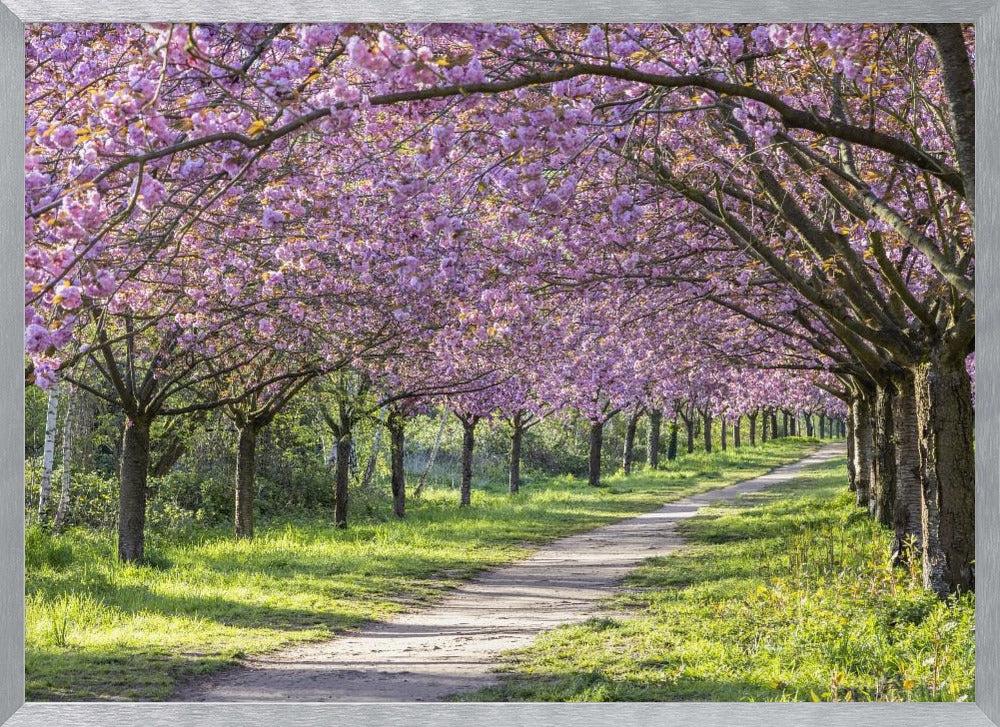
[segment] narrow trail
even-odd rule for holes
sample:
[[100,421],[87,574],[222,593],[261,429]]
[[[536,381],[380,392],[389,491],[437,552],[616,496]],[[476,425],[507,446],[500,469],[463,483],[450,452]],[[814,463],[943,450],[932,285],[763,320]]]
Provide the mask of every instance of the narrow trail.
[[401,614],[348,635],[324,642],[296,646],[248,661],[246,666],[230,669],[179,690],[173,699],[185,701],[407,702],[436,701],[462,691],[477,689],[499,681],[501,675],[492,671],[501,652],[529,645],[540,632],[585,619],[599,609],[599,600],[613,594],[621,579],[644,560],[685,547],[677,523],[696,514],[701,507],[789,481],[806,465],[844,456],[844,444],[832,444],[797,462],[757,478],[672,502],[661,509],[556,541],[525,560],[484,573],[453,591],[445,600],[427,609]]

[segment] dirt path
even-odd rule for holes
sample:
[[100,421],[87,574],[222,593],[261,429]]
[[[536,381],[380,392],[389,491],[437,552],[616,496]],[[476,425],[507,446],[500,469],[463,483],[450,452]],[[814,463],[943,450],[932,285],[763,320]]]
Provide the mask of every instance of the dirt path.
[[684,541],[677,531],[678,521],[693,516],[700,507],[790,480],[804,465],[844,456],[844,445],[828,445],[809,457],[757,478],[670,503],[658,510],[554,542],[522,561],[490,571],[457,588],[443,602],[424,610],[401,614],[352,634],[326,642],[300,645],[249,661],[246,667],[229,670],[179,691],[175,699],[187,701],[297,701],[394,702],[437,701],[457,692],[477,689],[497,681],[501,675],[491,671],[501,652],[529,645],[540,631],[583,620],[599,608],[599,600],[613,593],[618,582],[642,561],[683,548]]

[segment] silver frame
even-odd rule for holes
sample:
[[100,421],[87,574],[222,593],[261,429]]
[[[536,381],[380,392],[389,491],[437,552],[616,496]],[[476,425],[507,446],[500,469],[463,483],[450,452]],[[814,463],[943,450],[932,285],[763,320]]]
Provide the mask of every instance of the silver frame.
[[[0,99],[7,99],[0,107],[0,250],[12,263],[0,268],[0,368],[10,379],[0,378],[0,399],[8,413],[0,418],[0,582],[8,585],[0,590],[0,724],[15,727],[114,725],[169,726],[181,725],[230,726],[255,724],[315,727],[326,724],[430,725],[460,727],[478,723],[589,725],[622,724],[694,724],[704,727],[755,726],[878,727],[999,727],[1000,713],[1000,378],[1000,215],[1000,2],[993,0],[842,0],[834,6],[827,0],[704,0],[695,4],[684,0],[532,0],[405,0],[399,4],[376,0],[287,0],[265,4],[252,0],[107,0],[96,4],[73,0],[2,0],[0,7]],[[976,321],[981,345],[977,357],[976,475],[977,543],[977,702],[973,704],[751,704],[747,703],[537,704],[346,704],[24,703],[24,664],[23,365],[23,241],[24,23],[41,21],[297,21],[346,20],[560,21],[664,21],[731,22],[735,20],[854,21],[956,21],[977,23],[977,151],[979,211],[975,234],[981,247],[978,264],[980,318]]]

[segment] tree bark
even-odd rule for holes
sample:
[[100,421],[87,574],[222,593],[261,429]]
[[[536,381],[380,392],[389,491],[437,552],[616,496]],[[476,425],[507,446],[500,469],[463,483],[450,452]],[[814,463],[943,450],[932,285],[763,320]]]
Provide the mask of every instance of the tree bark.
[[753,413],[748,415],[749,426],[750,446],[756,446],[756,422],[757,424],[758,412]]
[[472,463],[475,441],[475,428],[479,417],[473,417],[462,420],[463,430],[463,441],[461,467],[461,483],[460,506],[469,506],[471,502]]
[[727,421],[725,416],[720,416],[720,425],[721,429],[720,436],[720,447],[721,451],[727,451]]
[[949,360],[935,351],[914,370],[919,443],[922,458],[923,522],[923,560],[924,586],[942,597],[956,591],[974,591],[975,525],[975,472],[973,451],[973,428],[974,414],[971,395],[971,383],[963,360]]
[[678,427],[677,418],[675,414],[670,424],[670,427],[667,456],[668,461],[672,461],[676,460],[678,448]]
[[733,437],[734,447],[737,449],[741,448],[741,432],[742,414],[739,414],[736,419],[733,426]]
[[119,559],[123,562],[140,562],[144,555],[144,531],[146,512],[147,478],[150,456],[150,418],[126,416],[123,435],[119,485],[118,549]]
[[[848,430],[848,434],[846,443],[847,447],[847,465],[849,488],[851,492],[857,492],[857,472],[855,468],[854,409],[853,399],[848,402],[847,424]],[[820,413],[820,421],[823,422],[824,415]]]
[[806,436],[810,438],[814,437],[814,427],[812,415],[811,413],[804,415],[804,418],[806,430]]
[[873,442],[872,479],[872,513],[875,519],[887,527],[894,528],[895,519],[894,510],[896,495],[895,437],[893,416],[893,402],[896,392],[892,383],[888,382],[876,385],[872,433]]
[[789,415],[787,411],[782,410],[782,421],[781,436],[787,438],[789,435]]
[[704,437],[704,447],[706,453],[711,453],[712,449],[712,414],[707,410],[703,413]]
[[[647,464],[650,469],[656,469],[659,464],[659,456],[661,432],[662,412],[655,409],[649,412],[649,427],[647,435]],[[674,437],[676,434],[676,425],[673,432]],[[674,450],[676,455],[676,444]]]
[[633,458],[635,437],[639,415],[639,411],[635,411],[629,418],[627,422],[626,433],[624,442],[622,466],[625,475],[631,474],[631,469]]
[[778,423],[776,410],[772,409],[770,413],[771,429],[771,439],[777,439],[779,435],[778,434]]
[[819,435],[821,439],[826,437],[826,418],[825,413],[820,412],[819,417]]
[[871,515],[873,511],[872,505],[873,443],[872,420],[871,406],[869,398],[862,393],[855,397],[853,404],[854,434],[854,465],[856,480],[856,506],[866,509]]
[[405,419],[401,412],[390,411],[386,421],[390,436],[390,451],[391,489],[393,497],[393,510],[396,517],[402,519],[405,515],[405,481],[404,458],[405,432]]
[[895,463],[896,481],[894,511],[894,533],[893,562],[899,565],[905,564],[910,556],[921,552],[922,534],[921,476],[914,378],[910,373],[897,378],[895,382],[896,394],[893,399],[893,422],[895,438]]
[[252,539],[254,534],[254,512],[257,426],[252,422],[242,422],[237,425],[238,436],[234,520],[235,538],[240,539]]
[[970,213],[975,216],[975,88],[971,63],[960,23],[930,25],[930,35],[936,46],[941,67],[944,87],[948,97],[948,109],[955,135],[955,150],[963,180],[965,197]]
[[352,445],[352,434],[350,425],[344,426],[342,421],[340,431],[336,433],[336,451],[335,490],[335,506],[334,517],[335,527],[342,529],[347,527],[350,468],[350,460]]
[[592,420],[590,430],[589,457],[589,475],[588,482],[590,486],[596,487],[600,486],[601,470],[601,453],[603,441],[603,432],[604,422],[599,420],[597,421]]
[[68,515],[71,485],[73,441],[73,410],[76,397],[72,388],[68,388],[65,395],[66,403],[62,435],[61,492],[53,525],[54,530],[61,529]]
[[511,436],[511,443],[509,469],[509,494],[518,494],[521,482],[520,475],[521,449],[524,430],[519,418],[515,418],[513,429]]
[[43,522],[47,519],[46,512],[50,501],[52,480],[54,467],[57,430],[57,419],[59,404],[59,385],[55,384],[49,389],[48,394],[44,436],[42,472],[38,504],[38,522]]

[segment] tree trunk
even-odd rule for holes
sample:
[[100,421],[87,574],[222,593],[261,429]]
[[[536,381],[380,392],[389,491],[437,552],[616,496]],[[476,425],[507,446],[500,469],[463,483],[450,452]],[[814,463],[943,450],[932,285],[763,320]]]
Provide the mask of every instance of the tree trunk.
[[741,434],[742,414],[739,414],[736,419],[733,426],[733,435],[734,447],[737,449],[741,448]]
[[475,429],[478,418],[474,417],[463,421],[463,441],[461,467],[461,485],[460,506],[469,506],[471,502],[472,461],[475,442]]
[[974,413],[971,395],[971,383],[963,361],[949,361],[933,351],[931,356],[915,369],[915,383],[919,444],[922,458],[923,520],[923,569],[925,586],[942,597],[953,591],[974,591],[975,525],[975,478],[973,434]]
[[119,487],[118,548],[119,559],[123,562],[140,562],[144,554],[144,529],[146,513],[147,478],[150,456],[150,433],[151,419],[144,417],[134,418],[127,416],[125,422],[122,444]]
[[55,530],[61,529],[68,515],[72,470],[73,435],[72,437],[73,412],[75,397],[72,389],[67,389],[66,396],[66,409],[64,417],[62,437],[61,484],[61,492],[53,525]]
[[777,413],[773,408],[770,412],[771,431],[770,434],[771,439],[777,439],[779,435],[778,434],[778,426]]
[[396,517],[402,519],[405,515],[405,481],[404,458],[405,432],[405,420],[402,414],[392,410],[387,417],[387,426],[390,436],[391,487],[393,498],[393,509]]
[[639,412],[635,411],[628,419],[624,444],[622,466],[625,475],[631,474],[631,468],[633,457],[636,430],[639,416]]
[[52,479],[54,467],[57,429],[57,417],[59,405],[59,385],[53,385],[48,392],[48,398],[45,425],[41,482],[38,503],[38,522],[43,522],[47,519],[46,513],[50,500]]
[[721,432],[720,447],[721,451],[727,451],[727,421],[725,416],[720,416],[720,422]]
[[235,507],[234,512],[235,538],[240,539],[252,539],[254,534],[254,511],[257,425],[253,422],[238,424],[238,445],[236,465]]
[[334,516],[335,527],[343,529],[347,527],[350,469],[350,460],[352,445],[352,433],[350,427],[342,422],[340,431],[336,435],[335,507]]
[[601,468],[601,454],[603,439],[603,421],[592,421],[590,429],[589,460],[589,477],[588,482],[590,486],[596,487],[600,486]]
[[754,413],[748,415],[749,425],[750,446],[756,446],[756,424],[758,415],[755,411]]
[[704,447],[706,453],[711,453],[712,449],[712,414],[706,410],[703,414],[704,432]]
[[[854,411],[853,399],[848,404],[847,424],[848,428],[847,445],[847,465],[849,488],[851,492],[857,492],[857,472],[855,468]],[[820,414],[820,420],[822,424],[824,414]]]
[[877,384],[873,412],[873,421],[872,500],[873,508],[872,513],[876,520],[890,528],[894,528],[894,508],[896,495],[895,438],[893,415],[893,402],[896,392],[892,383]]
[[806,436],[810,438],[814,437],[814,427],[813,423],[812,414],[805,414],[804,418],[806,430]]
[[691,418],[685,419],[686,432],[687,438],[687,453],[692,454],[694,450],[694,417],[693,413]]
[[671,422],[667,456],[668,461],[672,461],[676,460],[678,447],[678,427],[676,415]]
[[975,87],[972,67],[961,23],[932,24],[930,35],[935,44],[941,67],[943,84],[948,100],[948,109],[955,139],[955,151],[964,185],[964,196],[971,215],[975,217]]
[[826,418],[825,414],[821,412],[819,415],[819,435],[821,439],[826,437],[826,433],[825,432]]
[[[658,410],[653,410],[649,412],[649,426],[647,440],[647,464],[650,469],[657,469],[659,462],[660,439],[661,433],[662,412]],[[676,425],[672,434],[676,437]],[[676,455],[676,443],[674,449]]]
[[869,397],[859,393],[855,398],[853,404],[854,438],[853,452],[856,483],[856,505],[872,513],[872,483],[873,439],[871,406]]
[[790,433],[793,437],[798,435],[798,412],[793,412],[790,417]]
[[920,552],[922,538],[921,531],[921,480],[914,383],[912,375],[905,375],[897,378],[895,385],[896,394],[893,398],[893,421],[895,445],[895,464],[896,480],[894,510],[894,531],[893,562],[898,565],[904,565],[910,556]]
[[522,442],[524,431],[519,419],[515,420],[511,438],[510,460],[509,467],[509,494],[518,494],[520,485],[520,466]]

